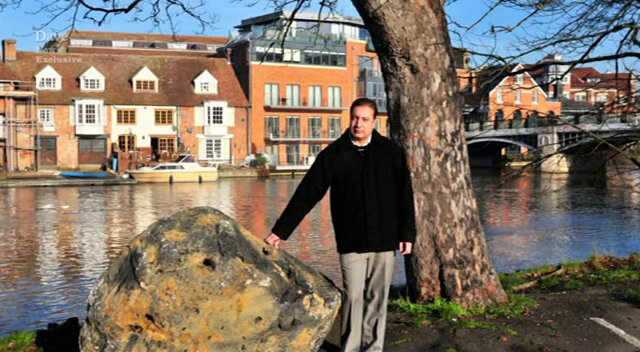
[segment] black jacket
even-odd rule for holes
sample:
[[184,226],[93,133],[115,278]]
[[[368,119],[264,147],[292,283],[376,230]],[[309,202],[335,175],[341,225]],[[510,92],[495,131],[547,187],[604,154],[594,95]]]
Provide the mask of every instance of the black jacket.
[[374,130],[369,144],[361,152],[352,144],[348,129],[344,134],[321,152],[302,180],[289,203],[271,231],[285,241],[304,217],[323,196],[330,186],[331,211],[338,253],[363,252],[378,252],[398,249],[399,242],[414,242],[416,232],[413,196],[408,168],[404,152],[394,143]]

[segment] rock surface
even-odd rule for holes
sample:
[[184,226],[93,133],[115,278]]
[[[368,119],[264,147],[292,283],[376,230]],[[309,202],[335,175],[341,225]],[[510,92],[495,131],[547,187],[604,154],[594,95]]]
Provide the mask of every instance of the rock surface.
[[331,328],[341,302],[341,293],[331,281],[287,253],[267,245],[222,213],[214,209],[201,207],[180,212],[171,217],[160,220],[132,240],[130,244],[109,267],[96,284],[89,297],[88,315],[80,336],[81,351],[258,351],[262,352],[305,351],[316,351]]

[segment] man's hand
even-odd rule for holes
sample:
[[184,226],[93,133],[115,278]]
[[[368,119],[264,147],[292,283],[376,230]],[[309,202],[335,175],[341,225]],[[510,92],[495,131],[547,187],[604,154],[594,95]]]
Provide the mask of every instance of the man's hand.
[[410,242],[400,242],[399,245],[399,250],[402,255],[406,255],[411,254],[412,250],[412,243]]
[[275,247],[275,248],[279,248],[279,245],[282,240],[276,234],[272,233],[270,235],[265,238],[264,239],[265,242]]

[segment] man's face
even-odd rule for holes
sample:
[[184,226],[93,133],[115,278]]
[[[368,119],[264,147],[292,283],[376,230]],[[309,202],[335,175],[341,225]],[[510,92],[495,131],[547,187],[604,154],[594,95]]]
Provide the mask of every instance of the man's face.
[[374,128],[375,123],[376,119],[374,116],[374,110],[368,106],[363,105],[354,107],[351,113],[350,127],[350,131],[353,139],[357,142],[366,142],[371,135]]

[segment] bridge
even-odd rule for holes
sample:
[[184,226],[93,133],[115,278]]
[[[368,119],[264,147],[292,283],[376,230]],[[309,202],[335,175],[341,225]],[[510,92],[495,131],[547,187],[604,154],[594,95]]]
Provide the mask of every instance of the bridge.
[[[492,166],[502,160],[505,150],[518,156],[523,149],[535,158],[545,158],[540,167],[544,171],[567,172],[571,169],[575,170],[579,164],[586,169],[602,165],[602,158],[593,158],[592,152],[600,151],[604,158],[615,152],[610,146],[620,147],[640,141],[640,113],[631,116],[619,117],[583,116],[579,118],[571,116],[542,120],[529,124],[522,121],[474,122],[465,122],[465,133],[469,150],[471,166]],[[588,163],[582,156],[591,154]]]

